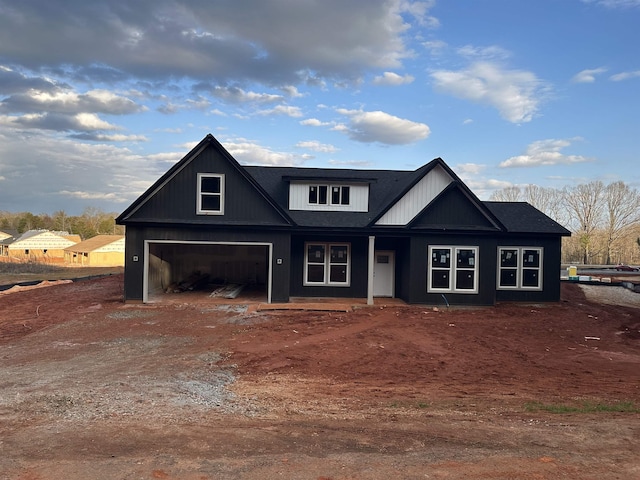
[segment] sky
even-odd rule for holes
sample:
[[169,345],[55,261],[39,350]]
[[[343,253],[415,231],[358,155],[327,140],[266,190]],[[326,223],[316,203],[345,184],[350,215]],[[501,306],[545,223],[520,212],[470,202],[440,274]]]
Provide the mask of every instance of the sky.
[[0,211],[79,215],[87,206],[118,214],[209,133],[213,134],[240,164],[340,168],[413,170],[440,156],[482,200],[487,200],[495,190],[531,184],[559,189],[597,180],[607,183],[621,180],[633,188],[640,188],[640,54],[640,0],[150,0],[0,0]]

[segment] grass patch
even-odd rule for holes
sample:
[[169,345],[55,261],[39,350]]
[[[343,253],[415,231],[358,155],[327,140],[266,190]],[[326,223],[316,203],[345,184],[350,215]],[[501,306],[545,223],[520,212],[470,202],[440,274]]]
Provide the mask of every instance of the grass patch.
[[585,401],[580,405],[550,404],[545,404],[538,402],[529,402],[524,405],[527,412],[537,412],[541,411],[558,414],[575,413],[594,413],[605,412],[628,413],[640,413],[640,407],[636,406],[633,402],[602,403]]

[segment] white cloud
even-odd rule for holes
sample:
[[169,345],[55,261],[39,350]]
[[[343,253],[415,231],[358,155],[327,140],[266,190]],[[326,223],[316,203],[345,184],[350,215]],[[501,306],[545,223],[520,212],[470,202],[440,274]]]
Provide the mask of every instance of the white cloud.
[[411,54],[406,44],[406,35],[413,24],[436,28],[438,20],[429,14],[434,1],[372,0],[365,2],[346,2],[339,0],[292,2],[267,2],[263,0],[245,0],[240,13],[237,3],[228,1],[213,2],[160,0],[142,0],[126,8],[111,0],[96,0],[74,3],[72,19],[67,8],[50,9],[47,0],[35,0],[27,4],[18,2],[4,9],[0,21],[0,55],[9,66],[17,63],[65,68],[88,80],[104,78],[107,73],[114,78],[136,77],[149,79],[190,78],[221,85],[238,78],[248,79],[264,85],[287,84],[326,79],[356,79],[372,69],[395,69]]
[[514,123],[530,122],[537,112],[546,87],[533,73],[521,70],[507,70],[494,63],[484,62],[476,62],[466,69],[457,71],[445,70],[436,71],[431,73],[436,89],[460,98],[483,104],[489,105],[497,109],[503,118]]
[[309,126],[313,126],[317,127],[322,126],[328,126],[332,124],[329,122],[323,122],[318,119],[314,118],[309,118],[311,119],[307,119],[300,121],[301,126],[302,125]]
[[328,161],[329,164],[335,166],[344,166],[362,168],[371,166],[371,162],[367,161],[360,161],[356,160],[350,161],[335,160],[333,159]]
[[[2,164],[3,187],[0,191],[0,204],[9,211],[22,211],[26,208],[34,212],[49,212],[57,210],[80,213],[85,207],[98,205],[106,211],[120,211],[123,204],[132,201],[166,171],[166,164],[154,160],[149,156],[135,154],[131,150],[106,143],[82,143],[75,140],[60,138],[56,133],[11,131],[0,133],[0,156]],[[25,144],[29,145],[28,149],[23,148]]]
[[350,121],[348,125],[342,124],[336,126],[333,130],[344,132],[352,139],[361,142],[377,142],[392,145],[396,145],[413,143],[424,139],[428,137],[430,133],[430,127],[423,123],[415,122],[397,117],[381,111],[377,111],[367,112],[359,110],[351,110],[339,109],[338,113],[349,117]]
[[238,87],[222,87],[216,86],[210,92],[216,97],[232,103],[258,103],[260,104],[280,102],[284,100],[284,96],[274,94],[251,92],[253,91],[246,91]]
[[607,71],[607,68],[603,67],[592,69],[587,69],[583,70],[577,74],[572,78],[572,82],[577,83],[593,83],[595,80],[595,76]]
[[582,140],[578,137],[567,139],[549,139],[537,141],[530,144],[523,155],[515,156],[507,159],[499,164],[499,167],[505,168],[514,167],[527,167],[548,166],[562,164],[570,165],[571,164],[582,163],[591,161],[590,158],[578,155],[566,155],[560,152],[576,141]]
[[585,3],[595,3],[610,8],[627,8],[640,7],[640,0],[581,0]]
[[112,193],[89,192],[85,191],[71,191],[63,190],[57,193],[63,196],[77,199],[88,200],[107,200],[112,202],[121,203],[125,202],[128,200],[117,195],[118,194]]
[[485,47],[478,47],[471,45],[466,45],[458,49],[456,53],[468,58],[479,58],[487,60],[492,59],[504,59],[510,57],[510,52],[502,47],[496,45]]
[[373,85],[390,86],[397,86],[411,83],[416,79],[412,76],[407,74],[407,75],[402,76],[392,72],[384,72],[384,74],[380,76],[376,76],[373,80]]
[[486,165],[481,164],[467,163],[459,164],[454,167],[454,171],[461,177],[476,176],[486,169]]
[[636,70],[638,71],[624,72],[610,76],[610,80],[615,81],[621,81],[630,79],[640,77],[640,70]]
[[258,114],[263,116],[276,115],[283,115],[296,118],[303,116],[301,109],[299,107],[280,105],[271,109],[263,110],[259,111]]
[[116,115],[129,114],[146,110],[141,106],[127,98],[106,90],[92,90],[85,93],[79,93],[66,89],[58,89],[51,91],[28,89],[3,99],[0,105],[0,110],[6,112],[16,112],[29,113],[45,111],[56,113],[73,114],[81,112],[98,112]]
[[225,149],[237,160],[242,164],[276,166],[294,166],[300,164],[305,160],[305,156],[300,156],[284,152],[275,152],[270,149],[244,139],[236,139],[230,141],[224,142]]
[[431,41],[426,41],[421,44],[427,50],[428,50],[431,55],[436,56],[441,55],[449,45],[445,42],[440,40],[433,40]]
[[332,145],[328,144],[324,144],[317,141],[304,141],[296,143],[296,147],[303,148],[318,152],[325,153],[336,153],[339,149]]

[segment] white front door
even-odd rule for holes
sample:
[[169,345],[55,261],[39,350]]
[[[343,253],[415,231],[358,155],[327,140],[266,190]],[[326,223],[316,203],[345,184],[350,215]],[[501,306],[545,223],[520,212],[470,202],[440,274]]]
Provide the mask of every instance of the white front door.
[[395,271],[395,251],[375,251],[374,272],[374,280],[373,295],[379,297],[394,297]]

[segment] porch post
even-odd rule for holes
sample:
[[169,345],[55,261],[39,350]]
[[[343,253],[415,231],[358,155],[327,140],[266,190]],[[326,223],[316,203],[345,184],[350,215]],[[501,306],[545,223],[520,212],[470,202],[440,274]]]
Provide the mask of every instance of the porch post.
[[375,236],[369,236],[368,259],[368,272],[367,295],[367,305],[374,305],[373,295],[374,283],[374,271],[375,249]]

